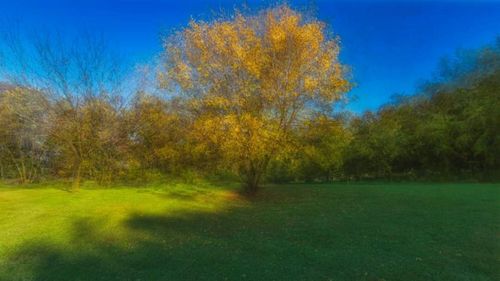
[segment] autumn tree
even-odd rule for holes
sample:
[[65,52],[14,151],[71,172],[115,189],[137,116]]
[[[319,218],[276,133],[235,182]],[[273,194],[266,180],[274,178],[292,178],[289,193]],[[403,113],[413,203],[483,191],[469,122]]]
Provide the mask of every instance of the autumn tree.
[[221,18],[210,21],[192,21],[188,27],[165,39],[165,70],[158,75],[162,86],[179,95],[188,104],[193,123],[193,129],[200,143],[204,143],[206,148],[220,151],[225,164],[238,172],[244,184],[245,192],[252,194],[256,192],[270,160],[289,147],[290,132],[300,123],[310,118],[317,112],[330,110],[333,103],[339,100],[349,87],[346,77],[346,69],[339,61],[339,38],[329,36],[324,22],[308,17],[286,5],[282,5],[249,15],[238,12],[229,19]]

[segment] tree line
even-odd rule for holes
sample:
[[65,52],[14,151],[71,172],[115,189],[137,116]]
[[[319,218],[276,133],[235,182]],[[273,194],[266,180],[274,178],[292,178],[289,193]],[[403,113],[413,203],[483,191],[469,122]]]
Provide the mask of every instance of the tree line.
[[11,28],[2,38],[2,76],[4,80],[0,86],[0,178],[17,180],[24,183],[53,178],[72,179],[74,189],[84,180],[91,179],[103,184],[115,181],[141,179],[152,173],[178,175],[188,171],[207,176],[233,176],[240,179],[246,192],[255,193],[262,182],[321,181],[374,178],[391,179],[493,179],[499,175],[500,141],[499,58],[500,42],[476,51],[465,52],[459,59],[442,64],[440,76],[425,85],[417,95],[400,97],[375,112],[367,112],[360,116],[332,110],[351,87],[349,69],[339,61],[340,40],[329,33],[324,23],[305,13],[281,5],[250,14],[240,13],[207,21],[192,21],[187,27],[163,38],[164,49],[157,64],[141,74],[137,73],[133,83],[127,80],[122,64],[102,38],[87,34],[70,40],[54,34],[25,37]]
[[391,102],[374,111],[368,111],[361,115],[348,115],[340,113],[336,117],[315,121],[324,123],[310,127],[300,135],[303,149],[289,157],[275,163],[272,177],[277,181],[351,180],[370,179],[397,180],[465,180],[494,181],[500,177],[500,39],[495,44],[476,50],[461,50],[454,59],[444,59],[438,68],[436,77],[425,83],[415,95],[395,95]]
[[461,50],[452,58],[443,59],[434,78],[422,85],[415,95],[395,95],[391,102],[374,111],[367,111],[361,115],[351,115],[343,113],[327,118],[316,119],[314,123],[298,134],[298,138],[302,141],[303,148],[273,163],[271,179],[279,182],[296,181],[381,179],[386,180],[465,180],[494,181],[500,178],[500,38],[494,44],[475,50]]

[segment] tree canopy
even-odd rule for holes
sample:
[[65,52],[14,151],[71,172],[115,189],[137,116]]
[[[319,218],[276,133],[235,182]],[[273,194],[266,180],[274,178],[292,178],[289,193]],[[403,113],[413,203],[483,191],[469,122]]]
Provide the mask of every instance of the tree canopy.
[[187,28],[176,33],[165,41],[165,72],[159,74],[164,86],[178,92],[186,103],[194,120],[193,130],[197,133],[198,141],[212,143],[209,147],[215,147],[222,153],[223,161],[236,169],[242,177],[248,192],[255,192],[270,160],[289,147],[290,134],[298,124],[312,118],[319,113],[328,112],[348,89],[349,83],[346,78],[346,68],[338,61],[339,47],[338,38],[329,38],[324,23],[314,19],[306,19],[296,11],[284,5],[262,11],[255,15],[245,15],[238,12],[231,19],[218,19],[208,22],[192,21]]

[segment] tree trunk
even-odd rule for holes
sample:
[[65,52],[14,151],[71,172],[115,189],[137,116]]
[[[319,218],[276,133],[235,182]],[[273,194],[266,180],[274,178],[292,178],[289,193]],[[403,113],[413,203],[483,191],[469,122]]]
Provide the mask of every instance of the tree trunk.
[[78,160],[77,164],[76,162],[73,178],[72,188],[73,190],[77,190],[80,188],[81,176],[81,161]]
[[246,176],[246,180],[244,184],[244,193],[247,195],[252,196],[256,195],[259,189],[260,177],[253,173],[254,174],[251,174]]
[[267,167],[269,161],[267,157],[262,160],[256,162],[251,162],[248,166],[244,167],[243,173],[243,191],[246,195],[251,196],[256,195],[260,187],[261,180],[264,173]]
[[5,178],[4,170],[4,166],[1,160],[0,162],[0,180],[4,180]]

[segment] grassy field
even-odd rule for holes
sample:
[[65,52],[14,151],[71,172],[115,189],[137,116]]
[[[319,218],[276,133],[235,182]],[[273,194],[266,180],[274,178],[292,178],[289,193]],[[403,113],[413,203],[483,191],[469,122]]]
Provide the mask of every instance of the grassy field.
[[194,184],[189,185],[173,184],[130,188],[83,188],[76,192],[68,192],[58,185],[27,187],[0,186],[0,280],[298,280],[500,280],[500,184],[346,184],[269,186],[256,198],[249,200],[239,197],[231,188]]

